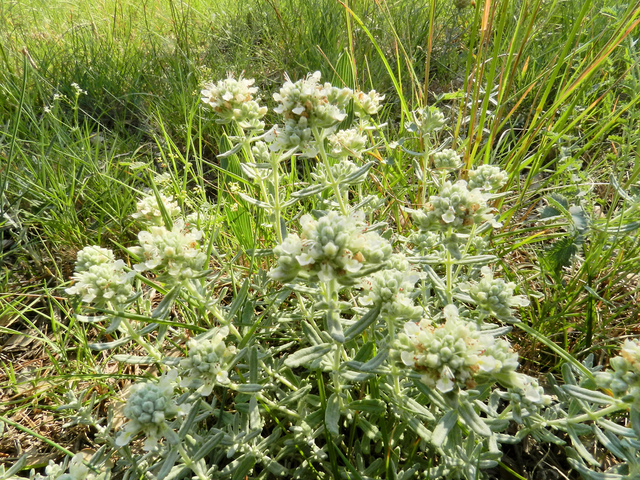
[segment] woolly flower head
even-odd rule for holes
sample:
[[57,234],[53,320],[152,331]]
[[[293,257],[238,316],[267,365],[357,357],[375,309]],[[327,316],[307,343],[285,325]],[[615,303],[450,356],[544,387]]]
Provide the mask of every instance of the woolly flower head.
[[169,230],[163,226],[153,226],[147,231],[142,231],[137,235],[141,246],[129,248],[131,252],[140,257],[143,261],[133,267],[137,271],[151,270],[159,273],[161,280],[170,283],[178,283],[201,274],[206,264],[207,257],[200,249],[198,242],[203,234],[197,230],[189,231],[184,229],[184,223],[179,220],[174,225],[173,229]]
[[393,268],[376,272],[370,276],[365,278],[361,281],[361,285],[366,294],[360,298],[361,305],[375,305],[381,307],[380,315],[387,318],[409,320],[418,318],[422,315],[423,311],[422,307],[416,306],[412,298],[409,296],[414,289],[415,285],[419,278],[418,274],[407,269],[399,270]]
[[87,246],[77,254],[76,268],[73,275],[74,285],[64,290],[67,294],[80,296],[83,302],[105,305],[106,303],[123,304],[133,293],[132,280],[136,273],[124,271],[125,265],[122,260],[115,260],[112,250],[94,246]]
[[346,87],[341,89],[333,86],[329,83],[320,84],[321,72],[315,72],[300,80],[293,82],[287,78],[279,92],[274,94],[273,98],[280,104],[273,110],[277,113],[282,114],[285,119],[299,121],[302,117],[307,119],[309,127],[328,128],[340,122],[346,118],[345,108],[354,93]]
[[212,83],[207,84],[201,92],[203,102],[213,108],[217,115],[219,123],[229,123],[232,121],[237,121],[243,129],[256,129],[260,130],[264,128],[264,124],[261,120],[267,112],[267,108],[260,106],[254,96],[257,92],[257,88],[252,86],[255,80],[253,79],[245,79],[241,76],[237,80],[229,76],[227,79]]
[[130,395],[124,408],[124,414],[129,420],[123,431],[116,437],[116,445],[123,446],[129,443],[138,432],[143,432],[146,437],[144,449],[149,451],[155,448],[161,437],[168,437],[171,441],[177,437],[167,423],[177,415],[185,413],[184,409],[178,406],[174,397],[174,386],[178,371],[174,369],[163,375],[157,383],[148,382],[137,384],[132,387]]
[[305,116],[298,119],[287,119],[282,126],[274,126],[265,136],[265,140],[270,143],[269,149],[274,152],[285,151],[296,148],[300,150],[302,154],[301,156],[310,158],[315,157],[318,153],[318,149],[314,140],[308,119]]
[[330,135],[328,138],[331,154],[337,157],[345,157],[350,155],[357,158],[361,158],[362,154],[366,147],[366,137],[360,133],[357,129],[348,129],[344,130],[340,130],[334,134]]
[[414,123],[409,127],[423,135],[429,135],[442,129],[445,124],[445,118],[441,111],[435,107],[431,106],[412,112],[412,115]]
[[434,167],[439,170],[454,170],[460,168],[462,164],[461,158],[455,150],[449,149],[445,149],[435,153],[433,156]]
[[602,388],[606,388],[611,390],[615,397],[620,398],[631,404],[635,410],[640,410],[640,340],[636,339],[631,340],[627,339],[623,344],[620,351],[620,355],[610,359],[609,363],[611,368],[604,372],[596,373],[596,382]]
[[360,117],[365,116],[369,116],[377,114],[380,110],[385,96],[379,94],[374,90],[369,91],[371,92],[366,93],[359,91],[354,92],[353,96],[356,115]]
[[[107,476],[107,472],[96,474],[84,463],[84,456],[82,452],[79,452],[70,459],[66,467],[62,464],[57,464],[51,460],[45,468],[45,477],[38,473],[34,478],[34,480],[104,480]],[[68,468],[68,473],[63,472]]]
[[273,249],[278,261],[278,266],[270,272],[271,278],[281,281],[293,280],[301,271],[312,280],[329,281],[336,278],[345,280],[345,277],[356,277],[363,266],[381,264],[391,253],[391,245],[376,232],[367,232],[362,212],[357,212],[347,216],[343,216],[332,210],[316,221],[311,215],[304,215],[301,219],[301,238],[294,234],[289,235],[282,244]]
[[[136,209],[136,213],[132,214],[132,217],[144,225],[153,225],[160,226],[164,224],[162,213],[158,200],[154,192],[150,192],[149,194],[145,195],[137,202]],[[166,196],[160,193],[159,197],[163,207],[170,219],[177,217],[180,213],[180,209],[178,205],[174,200],[172,196]]]
[[327,168],[324,162],[318,164],[314,172],[310,173],[316,184],[328,186],[332,184],[332,179],[339,185],[349,185],[362,183],[365,179],[365,175],[357,175],[356,173],[359,169],[357,165],[345,158]]
[[476,189],[476,188],[491,192],[495,192],[507,183],[508,178],[508,174],[503,170],[498,167],[491,165],[482,165],[474,170],[469,171],[469,180],[468,184],[470,189]]
[[[477,189],[469,190],[464,180],[459,180],[452,185],[449,181],[444,182],[439,195],[430,197],[428,202],[421,210],[413,210],[413,217],[421,231],[431,231],[438,230],[447,231],[450,227],[459,232],[467,232],[474,224],[479,225],[493,219],[492,210],[487,205],[482,193]],[[495,221],[492,226],[500,226]]]
[[200,339],[193,339],[188,342],[188,355],[180,362],[181,378],[180,387],[194,388],[203,396],[208,396],[216,385],[229,385],[228,368],[228,363],[236,354],[235,346],[227,346],[224,341],[230,331],[227,326],[216,329],[212,337]]
[[410,322],[405,324],[404,333],[400,334],[398,344],[401,349],[401,358],[404,364],[422,373],[422,381],[429,386],[437,388],[440,392],[445,393],[452,391],[456,388],[471,388],[475,385],[474,376],[509,376],[517,366],[517,355],[508,348],[508,344],[504,341],[497,342],[493,336],[481,333],[475,326],[459,318],[457,308],[453,305],[448,305],[444,310],[446,320],[444,324],[436,325],[430,320],[425,318],[418,323]]
[[477,283],[472,285],[468,288],[469,294],[476,304],[481,313],[494,316],[499,319],[509,321],[515,320],[512,313],[512,307],[519,306],[523,307],[528,306],[530,302],[523,296],[513,294],[516,286],[514,282],[505,282],[502,278],[494,279],[492,270],[488,266],[484,266],[481,270],[483,278]]

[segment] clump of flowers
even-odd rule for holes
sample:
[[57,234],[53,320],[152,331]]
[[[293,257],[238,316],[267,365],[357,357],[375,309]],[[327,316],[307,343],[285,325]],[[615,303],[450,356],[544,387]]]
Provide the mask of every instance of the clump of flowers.
[[382,106],[382,102],[386,96],[378,94],[375,89],[371,91],[367,93],[361,91],[357,91],[353,94],[355,114],[360,117],[372,116],[378,113]]
[[148,451],[153,450],[162,437],[166,437],[171,441],[176,441],[176,435],[167,422],[181,413],[185,413],[184,409],[178,406],[174,396],[174,383],[177,377],[177,370],[170,370],[156,383],[147,382],[134,385],[123,412],[129,420],[122,432],[116,438],[116,445],[121,446],[127,445],[140,431],[145,435],[144,449]]
[[287,78],[279,92],[274,94],[273,98],[280,104],[273,110],[277,113],[282,114],[285,120],[293,120],[297,122],[304,118],[308,121],[309,127],[326,128],[333,126],[346,118],[345,108],[353,93],[351,89],[335,87],[329,83],[320,84],[321,72],[316,72],[294,83]]
[[132,282],[135,272],[126,272],[123,260],[116,260],[112,251],[98,246],[88,246],[78,252],[75,270],[73,275],[74,285],[65,290],[66,294],[79,296],[83,302],[90,303],[101,306],[111,303],[115,305],[124,304],[133,292]]
[[159,195],[162,207],[158,204],[158,199],[153,191],[145,195],[136,203],[136,212],[131,216],[145,226],[152,226],[150,225],[160,226],[164,225],[162,208],[165,211],[169,219],[173,219],[179,215],[181,211],[177,203],[172,196]]
[[202,396],[209,396],[215,385],[229,385],[228,371],[229,361],[236,355],[236,348],[232,345],[227,346],[224,340],[229,335],[229,328],[225,326],[216,330],[212,338],[192,339],[187,343],[189,355],[180,362],[181,378],[180,387],[196,389]]
[[381,264],[391,253],[391,245],[376,232],[368,232],[364,223],[364,216],[362,212],[357,212],[347,216],[343,216],[332,210],[316,221],[311,215],[304,215],[301,219],[302,232],[300,237],[291,233],[280,246],[273,248],[279,265],[269,273],[272,279],[283,281],[291,280],[302,273],[311,280],[327,281],[346,276],[356,276],[363,266]]
[[433,155],[434,168],[438,170],[454,170],[460,168],[462,164],[461,158],[455,150],[449,149],[445,149],[435,153]]
[[445,124],[445,118],[441,111],[436,107],[431,106],[412,112],[413,120],[413,124],[409,127],[423,135],[430,135],[442,129]]
[[267,112],[267,108],[260,105],[254,96],[257,92],[257,87],[252,87],[255,81],[254,79],[245,79],[241,77],[236,80],[230,76],[226,79],[215,83],[208,83],[201,92],[203,102],[212,107],[218,116],[218,123],[229,123],[235,120],[242,128],[260,130],[264,129],[264,124],[261,120]]
[[380,315],[384,318],[409,320],[419,318],[423,313],[422,307],[415,305],[414,301],[410,295],[414,291],[416,282],[421,278],[416,272],[412,272],[408,268],[401,270],[394,268],[376,272],[370,276],[363,279],[361,285],[366,294],[360,300],[361,305],[375,305],[381,307]]
[[367,138],[356,129],[348,129],[346,130],[340,130],[334,134],[330,135],[328,138],[331,154],[337,157],[341,157],[352,156],[357,158],[361,158],[362,154],[366,147]]
[[201,274],[206,264],[207,259],[205,254],[200,249],[199,242],[203,233],[197,230],[187,231],[182,221],[178,220],[170,231],[165,226],[153,226],[147,231],[141,231],[138,235],[140,246],[130,248],[131,252],[142,259],[141,263],[134,265],[135,271],[157,271],[161,273],[161,280],[170,283],[178,283],[195,277]]
[[277,152],[280,151],[285,151],[296,148],[300,149],[303,157],[313,157],[318,154],[318,150],[313,139],[313,134],[308,120],[305,116],[297,120],[291,119],[286,120],[282,126],[274,126],[265,136],[265,140],[270,143],[269,147],[271,151]]
[[[62,464],[57,464],[51,459],[45,469],[45,475],[36,474],[33,480],[104,480],[108,477],[108,472],[94,473],[84,462],[84,454],[80,451],[70,459],[66,467]],[[68,473],[64,472],[68,467]]]
[[602,388],[609,389],[616,398],[620,398],[626,402],[630,403],[635,410],[640,410],[640,340],[636,339],[626,339],[623,344],[620,351],[620,355],[611,358],[609,362],[611,368],[604,372],[596,374],[596,383]]
[[484,315],[492,315],[501,320],[510,321],[516,320],[512,312],[512,308],[518,306],[529,306],[529,300],[523,296],[513,294],[516,286],[515,282],[506,282],[500,278],[494,278],[493,273],[490,267],[484,266],[481,270],[483,278],[478,282],[468,287],[468,292],[470,296],[476,304],[480,313]]
[[480,332],[474,325],[459,318],[457,308],[453,305],[448,305],[444,310],[446,321],[440,325],[425,317],[419,323],[409,322],[405,324],[404,333],[400,333],[398,345],[401,349],[401,358],[404,364],[422,373],[422,381],[429,386],[437,388],[440,392],[445,393],[452,391],[456,388],[473,388],[475,384],[474,378],[478,375],[498,375],[507,379],[517,368],[517,354],[511,351],[506,341],[498,341],[491,335]]
[[[428,203],[420,210],[413,210],[413,217],[421,231],[431,231],[436,230],[447,231],[451,229],[460,232],[469,231],[473,225],[480,225],[493,219],[492,209],[488,207],[480,189],[469,190],[466,181],[459,180],[453,184],[448,181],[444,182],[439,195],[430,197]],[[494,226],[500,225],[493,222]]]
[[469,171],[469,176],[468,187],[472,190],[477,188],[485,191],[494,192],[496,191],[506,184],[509,175],[503,170],[498,167],[491,165],[482,165],[473,170]]

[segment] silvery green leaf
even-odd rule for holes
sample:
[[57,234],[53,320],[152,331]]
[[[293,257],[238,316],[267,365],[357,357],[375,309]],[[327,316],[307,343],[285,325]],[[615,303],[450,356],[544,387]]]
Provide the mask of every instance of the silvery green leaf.
[[372,324],[376,321],[379,315],[381,307],[380,306],[376,306],[370,310],[357,321],[347,329],[344,335],[347,342],[353,339],[353,338],[361,333]]
[[234,145],[231,149],[225,152],[218,154],[217,157],[218,159],[226,158],[240,151],[243,145],[242,143],[237,143],[239,144]]
[[165,458],[159,471],[156,477],[158,480],[162,480],[166,478],[169,474],[175,465],[175,463],[178,458],[179,454],[179,450],[175,448],[171,448]]
[[327,429],[332,435],[337,436],[339,435],[339,427],[338,425],[340,417],[340,403],[339,398],[336,393],[333,393],[327,401],[325,413],[325,425]]
[[89,343],[88,345],[91,350],[98,351],[102,351],[118,347],[126,344],[131,341],[131,337],[123,337],[123,338],[110,342],[105,342]]
[[366,175],[370,169],[374,164],[374,162],[369,162],[352,173],[346,177],[344,179],[342,183],[357,183],[357,180]]
[[571,424],[567,424],[565,428],[571,439],[573,447],[582,458],[593,466],[598,467],[600,466],[600,462],[593,457],[590,452],[586,449],[579,436]]
[[403,400],[403,405],[404,409],[427,420],[432,422],[435,421],[435,417],[433,415],[426,407],[419,403],[412,397],[407,396]]
[[603,393],[574,385],[569,384],[561,387],[573,397],[589,402],[604,405],[609,405],[615,402],[615,399]]
[[365,363],[361,365],[360,369],[367,372],[372,371],[376,369],[382,365],[388,357],[389,352],[386,348],[385,350],[383,350],[377,355],[372,359]]
[[425,441],[431,441],[432,436],[432,432],[424,426],[424,425],[421,421],[414,417],[411,417],[408,419],[408,423],[411,429]]
[[346,380],[350,382],[361,382],[366,380],[372,376],[372,373],[360,372],[355,372],[350,370],[346,370],[341,372],[341,376]]
[[237,384],[232,387],[237,391],[241,393],[256,393],[262,390],[263,386],[259,384],[256,384],[249,383],[245,384]]
[[310,342],[315,345],[323,343],[323,340],[314,327],[307,321],[303,321],[301,324],[302,331]]
[[156,358],[149,356],[140,356],[132,355],[118,354],[111,357],[118,362],[126,364],[145,365],[150,365],[156,362]]
[[268,203],[255,199],[252,197],[242,192],[238,192],[238,195],[241,199],[250,204],[266,210],[269,211],[272,209],[272,205]]
[[491,429],[486,424],[469,403],[462,401],[458,407],[458,412],[461,420],[476,433],[481,436],[488,437],[492,435]]
[[221,473],[223,475],[227,474],[233,471],[233,475],[230,480],[245,480],[251,470],[255,464],[255,459],[252,455],[248,454],[244,454],[222,470]]
[[571,467],[582,475],[582,477],[588,480],[630,480],[627,474],[625,476],[612,473],[601,473],[595,472],[585,466],[581,458],[573,448],[567,447],[565,451],[567,455],[567,460]]
[[364,475],[369,477],[373,476],[377,476],[377,475],[380,470],[380,469],[384,467],[384,464],[383,459],[378,457],[372,462],[368,465],[367,465],[365,470],[363,472]]
[[285,406],[290,405],[288,404],[296,403],[304,398],[307,394],[312,388],[312,385],[308,384],[287,396],[280,400],[279,399],[279,404]]
[[387,404],[383,401],[379,399],[375,398],[366,398],[363,400],[355,400],[347,405],[350,410],[354,410],[359,412],[363,412],[372,413],[378,415],[384,414],[387,410]]
[[640,437],[640,411],[634,408],[630,408],[629,413],[629,418],[631,426],[634,432],[639,439]]
[[360,348],[354,358],[354,361],[361,365],[363,361],[369,358],[373,352],[375,344],[373,341],[368,341]]
[[454,263],[461,265],[476,264],[481,264],[485,265],[492,262],[496,261],[497,257],[493,255],[477,255],[475,256],[464,256],[460,259]]
[[193,461],[197,462],[206,456],[221,442],[224,437],[224,432],[219,431],[213,435],[209,435],[206,441],[192,456]]
[[632,429],[623,426],[613,422],[604,418],[597,419],[598,426],[599,425],[614,434],[630,438],[635,438],[636,436]]
[[297,199],[303,198],[315,195],[320,193],[329,188],[329,186],[320,184],[315,184],[317,185],[312,185],[292,193],[291,196]]
[[442,447],[447,437],[452,429],[456,426],[458,418],[458,413],[454,410],[450,410],[442,417],[434,429],[431,436],[431,441],[435,447]]
[[329,343],[321,343],[321,344],[301,349],[288,356],[284,363],[287,367],[294,368],[312,361],[325,355],[331,351],[333,345]]
[[181,285],[177,285],[170,290],[154,310],[151,315],[152,318],[159,318],[157,319],[166,318],[169,314],[174,304],[180,293],[181,289]]
[[201,400],[197,399],[193,404],[190,409],[188,414],[182,423],[178,432],[178,436],[180,440],[184,440],[191,428],[193,426],[200,411],[200,406]]
[[599,442],[610,452],[620,459],[624,459],[626,457],[626,453],[619,439],[614,435],[609,432],[604,432],[600,429],[598,427],[594,427],[594,432]]
[[255,429],[262,429],[263,425],[262,418],[258,406],[256,397],[252,396],[249,401],[249,420],[250,428]]
[[326,316],[327,326],[327,330],[332,339],[339,343],[345,343],[345,338],[342,327],[340,315],[333,311],[329,311]]

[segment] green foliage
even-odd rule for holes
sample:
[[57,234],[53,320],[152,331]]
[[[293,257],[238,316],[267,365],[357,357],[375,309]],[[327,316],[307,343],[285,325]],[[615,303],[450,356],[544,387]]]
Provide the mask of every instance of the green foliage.
[[[637,5],[605,1],[437,2],[298,1],[134,2],[115,0],[98,5],[77,1],[68,11],[30,0],[0,6],[0,224],[0,343],[17,338],[43,346],[48,366],[31,371],[11,347],[0,354],[0,385],[17,396],[0,406],[4,428],[34,436],[56,449],[67,448],[20,424],[17,415],[62,404],[71,424],[91,426],[91,440],[103,445],[90,462],[96,469],[117,458],[114,471],[136,479],[149,470],[159,478],[276,478],[415,478],[419,475],[476,478],[498,465],[505,445],[529,435],[539,443],[566,443],[566,461],[585,478],[627,478],[637,473],[636,431],[618,424],[627,415],[634,427],[638,413],[619,388],[595,380],[601,372],[621,371],[613,338],[633,333],[638,319],[639,225],[638,99]],[[473,378],[477,385],[449,384],[418,355],[408,358],[419,334],[402,326],[427,317],[419,332],[435,341],[454,315],[448,305],[456,305],[463,320],[482,327],[478,341],[501,340],[509,328],[485,322],[513,322],[519,306],[519,352],[533,377],[550,369],[563,380],[527,384],[529,397],[555,395],[550,405],[524,406],[508,371]],[[231,122],[214,122],[198,94],[208,81],[225,78],[228,71],[254,78],[268,104],[286,72],[293,82],[316,70],[335,86],[361,92],[318,117],[332,124],[316,126],[292,106],[282,119],[272,109],[257,121],[281,125],[275,139]],[[142,372],[148,377],[179,367],[192,336],[217,358],[209,384],[168,383],[180,409],[157,407],[166,418],[154,427],[127,409],[131,430],[160,441],[158,451],[116,444],[122,413],[105,407],[129,396],[121,382]],[[86,297],[111,273],[137,292],[129,298],[100,296],[93,309],[74,311],[62,288]],[[122,265],[73,273],[74,253],[87,245],[110,247]],[[597,442],[618,464],[605,473],[584,442]],[[159,225],[147,225],[136,216],[143,198],[158,208]],[[368,123],[361,123],[363,106],[385,95],[385,102]],[[73,476],[89,475],[78,456],[63,464]],[[0,471],[1,479],[32,467],[26,458]],[[152,249],[173,242],[180,253],[167,259]],[[408,254],[412,267],[390,257],[387,249]],[[328,138],[338,128],[359,127],[358,133]],[[213,339],[226,326],[224,355]],[[347,240],[333,236],[331,221],[348,232]],[[331,236],[322,253],[308,246]],[[327,260],[334,248],[343,253],[339,261]],[[39,472],[55,479],[61,467]],[[67,390],[81,391],[75,399],[62,398]],[[295,143],[301,131],[309,143]]]

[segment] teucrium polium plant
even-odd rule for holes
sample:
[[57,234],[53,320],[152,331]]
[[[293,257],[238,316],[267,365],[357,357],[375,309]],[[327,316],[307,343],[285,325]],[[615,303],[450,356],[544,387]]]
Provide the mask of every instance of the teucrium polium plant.
[[[362,200],[359,190],[375,163],[367,152],[377,144],[375,117],[384,98],[375,92],[359,92],[322,82],[318,72],[297,81],[287,80],[273,98],[280,123],[267,129],[264,120],[267,110],[252,79],[230,77],[202,89],[203,114],[224,126],[229,150],[219,157],[239,160],[243,182],[232,191],[261,217],[271,265],[247,278],[224,279],[219,269],[211,269],[215,231],[198,229],[169,193],[156,184],[140,198],[133,218],[139,227],[138,244],[128,247],[131,263],[116,259],[113,252],[93,245],[80,250],[69,294],[81,303],[79,318],[110,334],[109,340],[92,344],[96,350],[116,349],[114,360],[150,366],[146,377],[131,385],[106,419],[88,420],[84,409],[81,420],[97,426],[103,446],[90,464],[98,479],[110,464],[126,478],[268,479],[351,478],[481,478],[500,463],[503,447],[528,437],[565,446],[571,465],[586,478],[599,478],[599,463],[586,443],[597,441],[620,461],[608,478],[639,478],[640,468],[636,450],[640,439],[640,346],[627,340],[608,370],[598,371],[588,363],[564,363],[562,382],[533,378],[519,371],[518,354],[506,335],[518,323],[518,309],[529,302],[498,268],[489,237],[500,225],[494,203],[506,181],[506,173],[490,164],[462,173],[459,153],[439,145],[448,128],[444,115],[435,107],[418,108],[408,120],[407,136],[397,141],[401,154],[415,157],[418,203],[404,210],[411,231],[395,232]],[[77,478],[81,459],[74,457],[69,466],[49,465],[44,478]],[[306,162],[311,175],[300,182],[297,162]],[[128,355],[120,348],[134,342],[142,354]],[[627,412],[631,418],[631,428],[616,421]],[[73,402],[64,407],[73,422]],[[384,199],[373,199],[370,203],[383,206]]]

